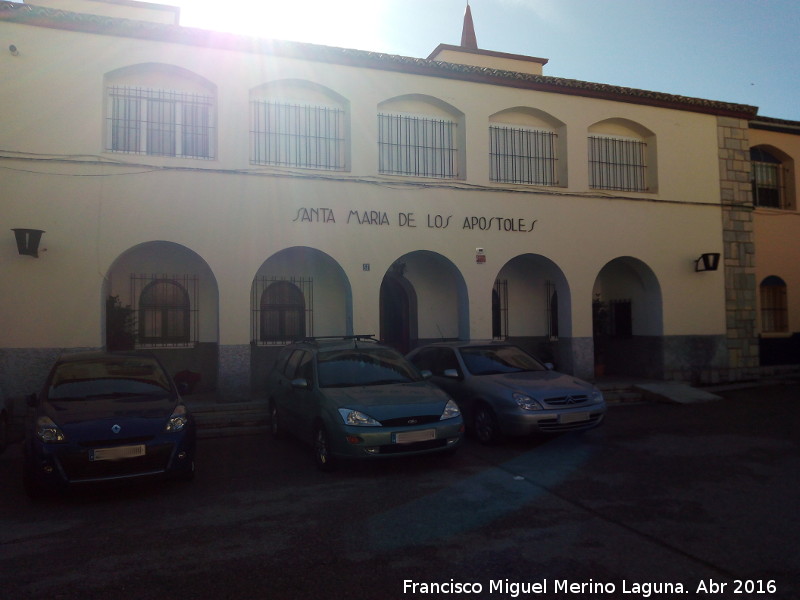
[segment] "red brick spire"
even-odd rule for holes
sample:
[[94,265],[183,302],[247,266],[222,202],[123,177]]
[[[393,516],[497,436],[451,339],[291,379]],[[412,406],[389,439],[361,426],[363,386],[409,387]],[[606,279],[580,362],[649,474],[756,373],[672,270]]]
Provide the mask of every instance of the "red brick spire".
[[478,49],[476,37],[469,1],[468,0],[464,17],[461,41],[461,48]]

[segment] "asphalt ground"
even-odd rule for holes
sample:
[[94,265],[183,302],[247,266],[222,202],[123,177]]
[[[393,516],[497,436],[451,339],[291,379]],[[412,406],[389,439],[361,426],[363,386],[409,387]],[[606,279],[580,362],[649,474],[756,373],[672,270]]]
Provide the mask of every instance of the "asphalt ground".
[[292,440],[275,441],[261,431],[200,439],[197,480],[189,484],[165,484],[86,491],[31,504],[22,492],[19,443],[0,457],[0,598],[109,598],[299,598],[701,598],[716,599],[773,598],[800,599],[800,385],[786,384],[725,391],[721,401],[683,405],[643,402],[612,406],[603,427],[581,434],[517,440],[489,448],[469,439],[455,456],[418,458],[347,466],[330,475],[315,471],[307,448]]

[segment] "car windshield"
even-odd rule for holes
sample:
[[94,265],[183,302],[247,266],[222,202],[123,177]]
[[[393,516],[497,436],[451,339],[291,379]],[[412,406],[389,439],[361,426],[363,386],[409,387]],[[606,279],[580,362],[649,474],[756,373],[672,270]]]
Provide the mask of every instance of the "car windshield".
[[472,375],[486,375],[534,371],[547,371],[546,367],[533,357],[516,346],[476,346],[474,347],[461,348],[460,352],[467,369]]
[[421,380],[421,376],[402,355],[388,348],[349,348],[351,349],[320,352],[317,358],[319,386],[323,388],[364,386],[414,382]]
[[62,363],[56,367],[48,391],[48,399],[53,400],[77,400],[145,396],[163,396],[171,391],[167,375],[155,360],[145,357],[109,357],[82,361],[71,361]]

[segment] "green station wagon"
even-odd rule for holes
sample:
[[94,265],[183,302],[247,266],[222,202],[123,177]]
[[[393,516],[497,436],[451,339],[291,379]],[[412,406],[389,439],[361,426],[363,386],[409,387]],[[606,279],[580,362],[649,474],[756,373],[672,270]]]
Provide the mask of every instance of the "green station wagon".
[[465,427],[458,406],[446,393],[427,381],[400,353],[375,341],[368,336],[310,339],[288,345],[281,352],[268,380],[268,394],[272,434],[277,438],[287,431],[313,446],[316,465],[323,470],[333,469],[338,459],[350,458],[377,459],[391,456],[454,452],[461,442]]

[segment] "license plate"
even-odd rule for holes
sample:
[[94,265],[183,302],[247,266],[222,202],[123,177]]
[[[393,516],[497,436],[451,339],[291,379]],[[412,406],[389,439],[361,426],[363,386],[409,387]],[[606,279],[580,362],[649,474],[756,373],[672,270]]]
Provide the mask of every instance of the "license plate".
[[131,446],[122,446],[116,447],[95,449],[92,453],[90,459],[93,461],[114,460],[118,460],[137,457],[145,455],[145,445],[135,445]]
[[428,429],[422,430],[394,433],[394,443],[400,444],[404,444],[427,441],[436,439],[436,429]]
[[560,415],[559,420],[560,424],[566,424],[585,421],[589,420],[590,416],[589,413],[583,412],[577,413],[568,413]]

